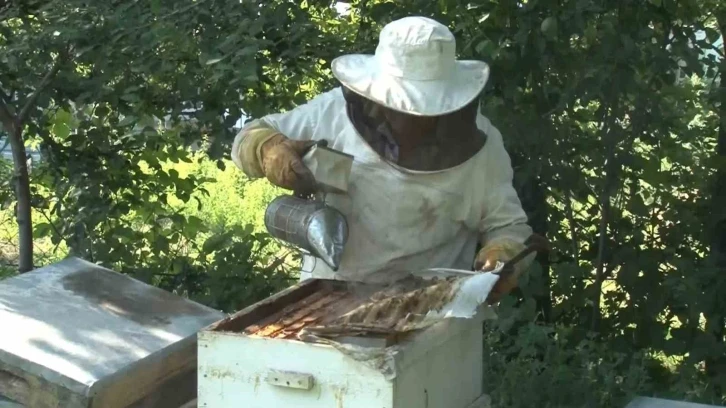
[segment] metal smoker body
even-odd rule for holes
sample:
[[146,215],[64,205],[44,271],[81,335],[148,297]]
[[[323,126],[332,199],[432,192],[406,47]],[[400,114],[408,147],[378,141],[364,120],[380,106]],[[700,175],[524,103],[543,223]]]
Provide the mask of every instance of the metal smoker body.
[[276,198],[267,207],[264,220],[266,228],[272,236],[298,247],[323,261],[335,271],[339,268],[348,235],[348,225],[344,215],[334,208],[325,204],[325,193],[346,194],[353,157],[344,153],[319,145],[314,147],[302,159],[314,175],[319,191],[315,198],[307,199],[289,195],[284,195]]

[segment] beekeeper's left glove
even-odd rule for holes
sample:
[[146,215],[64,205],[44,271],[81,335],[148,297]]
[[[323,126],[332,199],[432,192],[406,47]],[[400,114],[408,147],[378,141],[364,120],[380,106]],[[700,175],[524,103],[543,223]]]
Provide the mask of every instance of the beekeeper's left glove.
[[[501,239],[486,244],[477,254],[474,267],[479,271],[490,271],[494,269],[498,262],[505,262],[511,259],[525,249],[525,245],[515,241],[507,239]],[[498,302],[504,296],[511,292],[518,284],[518,279],[521,274],[529,265],[533,257],[528,257],[514,265],[514,269],[511,274],[505,276],[501,276],[487,298],[487,302],[491,304]]]

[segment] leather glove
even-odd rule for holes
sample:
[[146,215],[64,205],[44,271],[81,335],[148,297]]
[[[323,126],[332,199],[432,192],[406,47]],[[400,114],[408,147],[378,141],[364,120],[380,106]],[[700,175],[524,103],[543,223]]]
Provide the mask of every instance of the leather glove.
[[[505,262],[513,258],[520,252],[525,249],[525,245],[511,240],[499,240],[490,243],[483,247],[476,256],[475,265],[475,270],[484,271],[492,271],[496,266],[497,262]],[[512,273],[508,275],[502,275],[493,288],[486,301],[490,304],[497,303],[501,298],[511,292],[518,284],[518,279],[522,272],[527,266],[524,261],[514,264],[514,269]]]
[[312,147],[317,143],[314,141],[304,141],[292,140],[287,138],[281,134],[277,134],[262,144],[260,151],[260,166],[266,178],[273,184],[279,187],[291,190],[296,193],[308,195],[314,192],[316,184],[314,177],[310,171],[302,161],[302,156]]

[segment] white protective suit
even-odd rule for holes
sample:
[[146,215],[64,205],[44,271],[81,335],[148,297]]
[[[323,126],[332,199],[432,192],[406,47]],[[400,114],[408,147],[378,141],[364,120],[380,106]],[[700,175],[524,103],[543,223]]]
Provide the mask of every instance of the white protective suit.
[[[408,271],[429,268],[452,268],[472,270],[477,242],[486,243],[503,238],[523,243],[532,232],[512,183],[513,172],[508,154],[504,148],[500,132],[480,113],[476,124],[487,136],[486,144],[479,152],[462,164],[442,171],[426,172],[407,170],[382,159],[357,132],[346,113],[346,104],[340,88],[335,88],[288,112],[273,114],[259,119],[290,139],[307,140],[327,140],[329,147],[354,156],[348,195],[327,194],[326,202],[343,213],[348,221],[350,234],[339,270],[335,273],[322,261],[306,255],[301,272],[301,280],[310,277],[375,282],[395,280]],[[232,157],[238,167],[242,168],[238,153],[243,132],[234,141]]]

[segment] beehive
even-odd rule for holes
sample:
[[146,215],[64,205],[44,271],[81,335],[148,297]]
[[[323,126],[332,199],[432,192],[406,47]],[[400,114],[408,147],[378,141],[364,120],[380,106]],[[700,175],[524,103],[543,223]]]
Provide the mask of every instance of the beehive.
[[2,404],[37,408],[118,407],[178,407],[194,399],[196,395],[196,334],[198,330],[224,317],[222,313],[80,259],[70,258],[57,263],[0,282],[0,396],[6,399]]
[[[302,329],[334,320],[369,299],[380,287],[357,284],[353,290],[349,283],[331,280],[310,279],[279,293],[200,331],[198,344],[199,366],[198,406],[213,408],[235,407],[258,408],[266,407],[327,408],[401,408],[405,407],[454,408],[485,407],[487,402],[482,387],[482,322],[487,313],[483,310],[471,319],[448,319],[429,328],[402,336],[377,333],[337,339],[339,346],[297,338]],[[345,352],[344,347],[380,356],[384,369]]]

